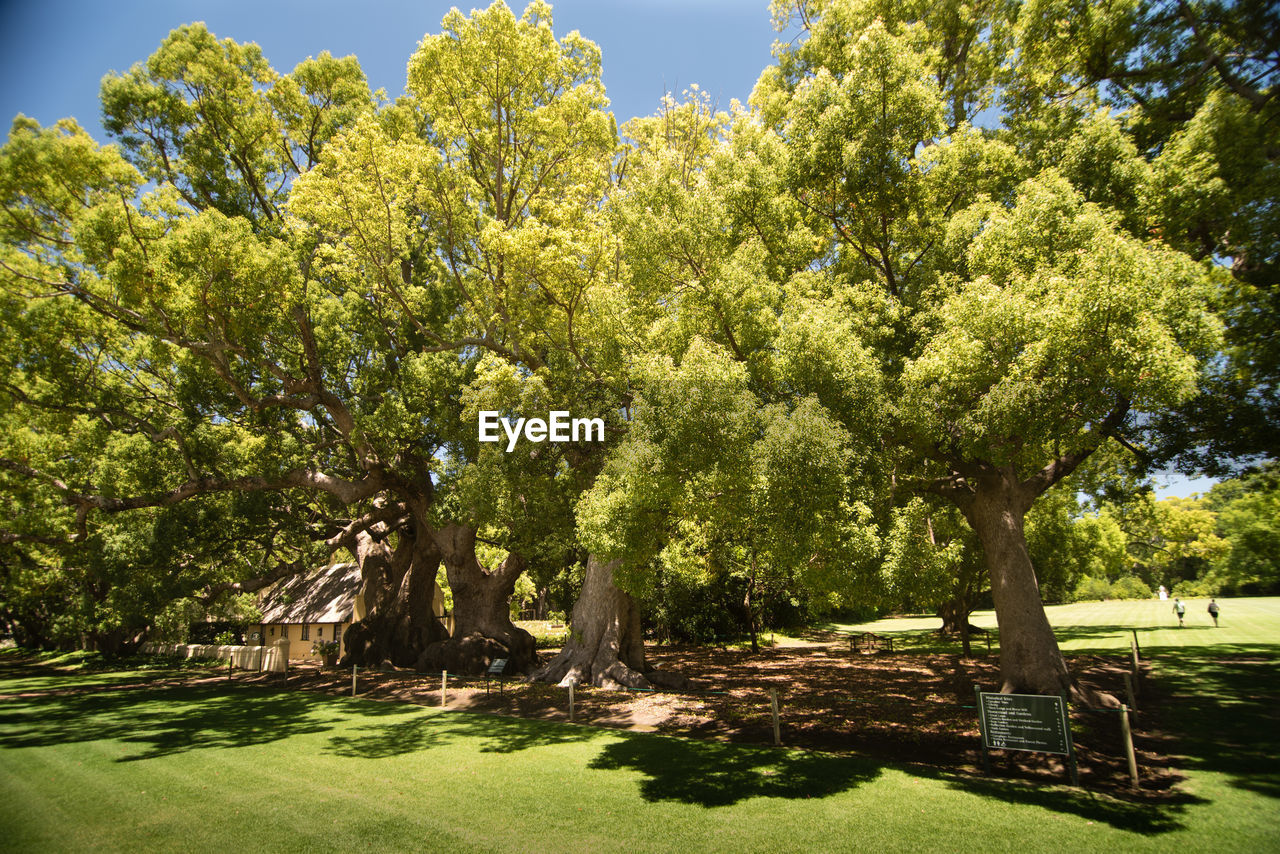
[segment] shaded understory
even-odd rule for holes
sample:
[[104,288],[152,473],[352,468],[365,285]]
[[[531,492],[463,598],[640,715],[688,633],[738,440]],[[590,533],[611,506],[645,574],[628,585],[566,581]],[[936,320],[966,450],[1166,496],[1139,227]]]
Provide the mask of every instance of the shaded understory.
[[[777,692],[781,709],[781,736],[785,746],[913,764],[934,773],[976,777],[981,763],[973,686],[994,691],[999,684],[995,655],[964,659],[957,655],[850,652],[846,644],[768,648],[757,653],[696,648],[651,650],[648,657],[657,667],[698,675],[693,692],[619,692],[579,687],[575,694],[575,721],[592,725],[653,732],[737,744],[772,745],[771,689]],[[1167,753],[1170,746],[1139,715],[1135,721],[1136,745],[1143,771],[1140,792],[1131,792],[1117,712],[1075,709],[1072,716],[1082,785],[1136,802],[1155,803],[1181,798],[1174,786],[1182,777]],[[568,689],[540,684],[506,683],[502,688],[476,679],[460,681],[450,676],[448,700],[449,707],[545,720],[569,720]],[[360,696],[435,705],[440,704],[440,677],[404,672],[360,673]],[[1053,783],[1067,779],[1062,757],[1009,751],[993,753],[995,775]],[[1116,656],[1076,656],[1071,663],[1084,682],[1120,696],[1124,694],[1124,660]],[[287,681],[293,688],[349,696],[350,673],[307,669],[295,671]],[[271,683],[270,677],[243,677],[253,682]]]

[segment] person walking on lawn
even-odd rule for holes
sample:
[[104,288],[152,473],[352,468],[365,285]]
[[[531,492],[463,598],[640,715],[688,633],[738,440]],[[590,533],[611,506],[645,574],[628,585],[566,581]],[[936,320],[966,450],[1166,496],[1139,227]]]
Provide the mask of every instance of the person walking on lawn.
[[1212,597],[1207,609],[1214,622],[1216,628],[1219,624],[1219,618],[1220,608],[1215,599]]
[[1186,608],[1185,604],[1179,598],[1175,598],[1173,609],[1174,612],[1177,616],[1180,628],[1185,626],[1184,617]]

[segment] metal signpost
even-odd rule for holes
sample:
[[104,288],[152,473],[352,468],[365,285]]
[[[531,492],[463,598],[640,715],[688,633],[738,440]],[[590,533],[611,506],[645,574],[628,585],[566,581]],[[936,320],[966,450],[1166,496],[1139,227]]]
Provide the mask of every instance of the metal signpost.
[[1078,773],[1065,696],[988,693],[975,686],[983,751],[984,772],[991,773],[989,749],[1009,749],[1052,753],[1067,756],[1072,785],[1078,785]]
[[489,684],[492,677],[497,676],[499,680],[500,694],[503,692],[504,680],[504,673],[507,663],[507,659],[503,658],[493,660],[486,673],[486,693],[489,693]]

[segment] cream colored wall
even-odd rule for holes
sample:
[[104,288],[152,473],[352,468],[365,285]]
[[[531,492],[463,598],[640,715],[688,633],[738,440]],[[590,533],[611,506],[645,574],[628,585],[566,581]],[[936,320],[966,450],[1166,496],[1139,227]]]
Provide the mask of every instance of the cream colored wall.
[[156,654],[174,656],[190,659],[218,659],[224,661],[230,660],[232,667],[243,670],[284,671],[284,662],[280,660],[277,647],[256,645],[211,645],[189,644],[168,644],[149,642],[141,646],[140,651],[145,654]]
[[[320,660],[320,656],[311,652],[312,644],[319,639],[327,642],[338,639],[340,644],[338,653],[339,657],[345,653],[345,646],[341,640],[341,636],[349,627],[349,623],[336,624],[327,623],[323,624],[309,624],[310,630],[309,640],[302,640],[302,624],[262,624],[250,627],[250,631],[259,631],[262,636],[261,644],[270,645],[281,638],[281,629],[287,627],[290,644],[289,655],[290,660]],[[318,637],[317,632],[323,629],[323,637]],[[338,635],[336,639],[334,633],[335,625],[338,629]]]

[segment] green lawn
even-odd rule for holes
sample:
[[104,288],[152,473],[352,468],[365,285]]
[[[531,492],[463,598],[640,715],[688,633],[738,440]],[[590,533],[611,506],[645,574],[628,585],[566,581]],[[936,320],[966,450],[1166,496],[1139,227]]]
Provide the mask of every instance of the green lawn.
[[[1173,696],[1178,762],[1189,778],[1164,801],[1130,801],[1063,787],[976,778],[927,768],[889,765],[861,758],[738,746],[290,692],[234,683],[177,684],[168,671],[47,673],[19,663],[15,653],[0,657],[0,851],[399,851],[1020,851],[1280,851],[1280,776],[1276,775],[1279,601],[1228,600],[1223,630],[1147,629],[1162,689]],[[1142,602],[1058,608],[1052,618],[1072,641],[1095,643],[1159,613]]]
[[[1211,647],[1220,650],[1243,652],[1280,649],[1280,597],[1221,599],[1220,627],[1215,627],[1206,610],[1208,599],[1187,600],[1186,627],[1178,627],[1172,601],[1136,600],[1079,603],[1045,607],[1063,651],[1096,653],[1127,652],[1134,628],[1142,651]],[[909,648],[940,652],[958,650],[958,641],[938,641],[935,633],[942,623],[936,616],[890,617],[868,623],[831,625],[834,630],[853,633],[869,631],[893,636]],[[971,617],[971,623],[985,629],[997,629],[994,611],[976,611]],[[981,636],[972,638],[976,648],[986,647]]]

